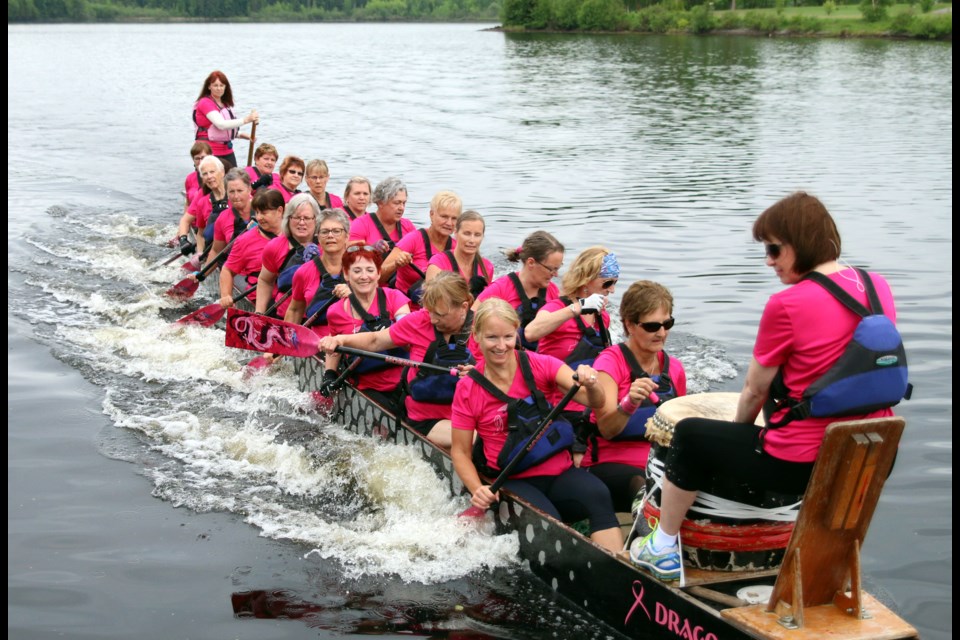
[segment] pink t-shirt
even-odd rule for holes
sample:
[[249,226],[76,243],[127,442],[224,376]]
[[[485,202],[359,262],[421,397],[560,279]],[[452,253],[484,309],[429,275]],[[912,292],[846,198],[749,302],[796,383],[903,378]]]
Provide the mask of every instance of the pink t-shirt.
[[195,218],[194,227],[198,229],[206,228],[212,210],[212,206],[209,194],[204,194],[201,189],[195,196],[188,208],[187,212]]
[[[557,329],[541,338],[538,343],[537,352],[556,357],[564,362],[573,352],[583,335],[575,320],[571,318],[563,322]],[[569,305],[558,299],[547,302],[541,310],[553,313]],[[586,407],[574,401],[569,401],[566,411],[582,411]],[[558,392],[553,395],[547,395],[548,401],[554,404],[560,400],[562,393]],[[609,327],[610,320],[608,313],[604,309],[601,313],[603,318],[604,326]],[[589,327],[590,316],[581,316],[581,320]]]
[[[452,263],[445,253],[440,253],[435,255],[428,261],[428,265],[434,265],[444,271],[450,271],[459,274],[469,281],[474,275],[484,276],[482,272],[476,273],[472,273],[468,275],[461,272],[458,265]],[[485,258],[481,257],[481,261],[486,269],[486,274],[491,282],[494,277],[494,266],[492,262]]]
[[[761,318],[752,356],[764,367],[783,367],[784,381],[794,398],[800,399],[803,390],[825,373],[842,354],[860,319],[816,282],[804,280],[769,297]],[[810,462],[815,460],[827,426],[838,418],[810,418],[795,420],[780,428],[767,430],[763,449],[772,456],[789,461]],[[853,269],[846,269],[828,276],[860,303],[868,305],[866,292],[858,291],[854,279],[859,276]],[[885,314],[895,322],[896,311],[889,285],[883,277],[870,273]],[[892,409],[888,408],[860,416],[842,417],[843,421],[894,415]],[[776,413],[774,420],[782,416]]]
[[[645,469],[651,445],[649,441],[611,441],[598,436],[596,440],[597,444],[597,464],[606,463],[621,463]],[[597,371],[609,374],[617,384],[617,401],[628,393],[632,380],[631,372],[618,345],[614,345],[604,350],[596,359],[593,366]],[[677,396],[686,395],[686,374],[682,363],[678,358],[670,357],[668,371]],[[588,467],[593,465],[593,439],[591,438],[580,466]],[[662,370],[665,352],[661,351],[658,355],[658,361]],[[596,423],[595,413],[591,418],[591,422]]]
[[[232,207],[220,213],[214,224],[214,240],[218,241],[228,242],[233,238],[236,215]],[[245,221],[245,225],[248,225],[250,221],[249,218]]]
[[[397,242],[397,247],[413,255],[412,262],[425,274],[428,262],[427,248],[422,235],[419,230],[415,232],[407,234]],[[396,288],[405,292],[409,292],[410,286],[422,278],[411,266],[401,266],[397,270]],[[434,256],[445,250],[445,247],[438,248],[430,246]],[[451,249],[455,248],[456,242],[451,238]]]
[[[233,119],[237,116],[232,115],[232,108],[228,114],[216,105],[212,98],[208,97],[203,97],[197,103],[195,109],[195,116],[196,124],[204,128],[209,129],[214,126],[206,115],[212,111],[219,112],[227,120]],[[207,131],[202,132],[198,130],[195,140],[202,140],[208,142],[214,156],[226,156],[233,152],[232,148],[221,142],[215,141],[210,139]]]
[[[325,209],[330,209],[343,208],[343,204],[342,199],[334,194],[327,191],[323,203],[318,200],[318,204],[322,210]],[[329,203],[326,201],[329,200]]]
[[[291,249],[290,243],[287,237],[281,234],[269,241],[262,254],[262,268],[270,271],[279,277],[282,265]],[[292,296],[285,299],[276,309],[276,313],[280,318],[284,317]],[[281,299],[284,294],[280,294],[275,281],[271,297],[274,302]]]
[[[392,342],[399,347],[410,349],[410,359],[422,362],[430,345],[435,341],[435,331],[430,319],[429,312],[425,309],[412,312],[402,318],[388,329]],[[450,405],[435,404],[416,401],[408,395],[405,400],[408,416],[411,421],[418,421],[430,419],[450,419]],[[479,352],[479,347],[471,335],[468,341],[468,348],[476,359]],[[417,372],[414,368],[410,368],[407,379],[411,380]]]
[[[376,246],[376,243],[383,239],[376,224],[373,219],[376,213],[368,213],[351,222],[349,239],[351,242],[356,241],[362,241],[366,244],[372,246]],[[392,242],[398,242],[404,236],[415,231],[415,227],[412,222],[405,218],[401,218],[399,225],[390,235]]]
[[186,201],[187,203],[191,203],[198,193],[203,189],[199,179],[199,175],[197,171],[194,171],[186,176],[184,184],[184,190]]
[[278,176],[274,173],[275,177],[274,182],[271,188],[275,189],[280,192],[283,198],[285,204],[289,202],[292,197],[301,191],[298,188],[292,191],[287,189],[280,181]]
[[[496,461],[506,441],[507,433],[507,405],[494,397],[467,375],[458,383],[453,402],[451,418],[453,429],[475,431],[482,440],[483,450],[488,465],[497,469]],[[545,392],[560,392],[555,378],[563,363],[555,358],[527,351],[534,379],[538,388]],[[572,460],[569,450],[563,450],[544,461],[510,477],[516,478],[559,475],[572,466]],[[519,355],[517,373],[507,394],[511,398],[524,398],[532,394],[519,369]],[[482,374],[485,368],[485,361],[480,361],[475,368]]]
[[[331,335],[351,334],[358,333],[363,323],[361,319],[353,317],[350,300],[347,298],[339,302],[334,303],[328,311],[327,318]],[[400,385],[402,368],[398,366],[392,366],[387,368],[360,374],[357,385],[357,389],[372,389],[382,391],[392,391]],[[394,321],[396,311],[409,303],[409,299],[402,293],[394,289],[386,287],[382,288],[386,297],[386,304],[389,317]],[[372,303],[366,310],[372,316],[380,316],[380,311],[377,296],[374,296]]]
[[[250,166],[243,168],[250,177],[252,183],[254,183],[260,179],[260,175],[258,174],[257,169],[253,166]],[[274,172],[272,175],[273,181],[271,185],[266,188],[275,188],[275,186],[280,184],[280,175]]]
[[[262,254],[269,241],[258,229],[251,229],[238,238],[231,248],[230,253],[224,266],[236,275],[245,275],[249,285],[256,284],[256,277],[262,264]],[[246,298],[255,302],[257,291],[253,290]]]

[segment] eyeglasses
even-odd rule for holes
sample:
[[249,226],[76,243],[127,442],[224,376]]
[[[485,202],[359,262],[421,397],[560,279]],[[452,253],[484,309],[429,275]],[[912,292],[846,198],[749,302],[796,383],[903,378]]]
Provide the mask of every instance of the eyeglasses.
[[346,253],[351,253],[362,250],[377,253],[377,249],[373,246],[367,245],[359,246],[361,245],[352,245],[346,249]]
[[607,289],[616,285],[618,281],[617,279],[610,279],[602,282],[602,286],[601,284],[602,289]]
[[288,168],[287,173],[295,175],[302,176],[304,175],[304,172],[293,169],[289,169]]
[[558,267],[551,267],[542,263],[538,261],[534,261],[539,265],[548,271],[553,275],[551,276],[557,276],[559,273],[561,267],[562,269],[562,265]]
[[335,228],[331,229],[321,229],[317,232],[319,236],[339,236],[345,234],[345,229],[341,228]]
[[644,329],[647,333],[655,333],[662,328],[669,331],[675,325],[675,318],[671,317],[663,322],[637,322],[636,324]]
[[780,257],[783,245],[775,243],[764,243],[765,254],[770,258],[775,260]]
[[310,216],[311,217],[297,216],[295,217],[291,217],[291,220],[295,222],[312,222],[316,220],[316,217]]

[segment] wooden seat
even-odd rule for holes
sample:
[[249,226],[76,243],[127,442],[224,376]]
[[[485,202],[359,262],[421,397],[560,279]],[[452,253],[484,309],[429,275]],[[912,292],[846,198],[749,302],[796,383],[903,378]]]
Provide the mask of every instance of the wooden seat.
[[[833,423],[827,429],[780,572],[768,605],[726,610],[721,613],[743,628],[761,632],[770,637],[780,637],[775,626],[795,631],[782,637],[802,638],[804,626],[819,627],[824,623],[849,625],[843,619],[861,621],[865,637],[911,638],[917,635],[915,630],[880,603],[861,591],[860,550],[886,479],[891,470],[905,422],[901,417],[890,417]],[[864,606],[866,601],[870,606],[869,613]],[[880,627],[882,635],[875,635]]]

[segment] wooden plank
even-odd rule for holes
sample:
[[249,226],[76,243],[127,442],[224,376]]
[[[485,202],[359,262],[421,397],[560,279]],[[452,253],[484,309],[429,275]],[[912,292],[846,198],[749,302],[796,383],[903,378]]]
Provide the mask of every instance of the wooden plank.
[[862,433],[852,433],[849,440],[840,444],[842,448],[841,457],[847,463],[838,466],[837,473],[840,477],[835,479],[840,481],[839,488],[833,490],[830,500],[830,505],[827,510],[827,520],[829,529],[839,529],[844,527],[851,504],[854,500],[867,455],[870,442]]
[[[835,423],[828,427],[783,564],[767,608],[772,609],[780,602],[792,606],[798,603],[808,607],[830,604],[838,592],[845,592],[850,580],[851,568],[857,566],[857,549],[861,547],[881,493],[884,482],[891,468],[905,423],[901,417],[884,418]],[[848,509],[844,511],[843,528],[830,529],[832,519],[827,515],[831,506],[844,502],[843,496],[835,498],[834,491],[847,492],[849,484],[845,474],[850,468],[848,456],[853,449],[860,449],[864,440],[878,451],[870,465],[869,482],[863,482],[865,465],[856,470],[857,483],[849,504],[856,503],[857,518],[846,527]],[[802,557],[802,579],[798,582],[795,566]],[[875,433],[876,437],[850,439],[853,435]]]
[[869,594],[863,593],[864,606],[870,617],[863,619],[854,618],[831,604],[809,607],[805,611],[805,626],[800,629],[789,629],[780,624],[778,617],[772,612],[765,611],[765,604],[721,610],[720,615],[736,627],[754,636],[772,640],[821,640],[825,638],[835,638],[845,640],[900,640],[920,637],[916,629],[898,616]]

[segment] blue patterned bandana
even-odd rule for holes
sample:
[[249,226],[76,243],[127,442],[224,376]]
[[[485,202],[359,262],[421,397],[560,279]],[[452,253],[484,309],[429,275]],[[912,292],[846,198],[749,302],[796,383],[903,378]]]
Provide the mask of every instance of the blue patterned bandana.
[[620,274],[620,267],[615,254],[611,252],[604,256],[598,277],[603,279],[614,278],[619,278]]

